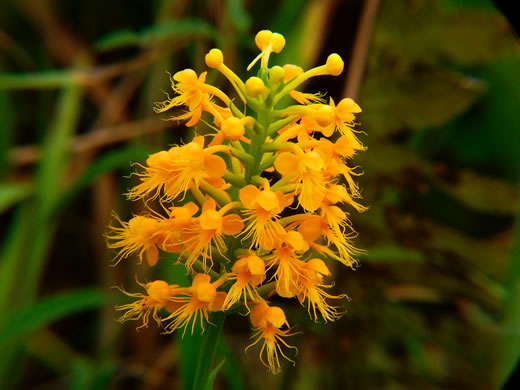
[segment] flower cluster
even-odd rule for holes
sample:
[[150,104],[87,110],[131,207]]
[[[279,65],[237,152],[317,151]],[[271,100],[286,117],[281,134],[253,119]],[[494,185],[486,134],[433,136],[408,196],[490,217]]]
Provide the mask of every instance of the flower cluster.
[[285,339],[292,334],[283,309],[269,304],[268,299],[274,296],[297,299],[307,310],[313,320],[335,321],[342,313],[336,303],[347,295],[332,295],[329,291],[333,284],[329,266],[333,261],[351,267],[355,264],[354,232],[343,206],[351,207],[360,212],[366,209],[357,202],[360,192],[355,182],[356,170],[347,164],[357,151],[365,149],[353,131],[355,116],[362,109],[348,97],[336,104],[330,97],[328,104],[322,94],[301,93],[297,88],[311,77],[341,74],[344,64],[339,54],[331,54],[324,65],[306,71],[295,65],[268,67],[269,56],[284,49],[285,39],[281,34],[263,30],[256,35],[255,42],[261,52],[249,66],[248,71],[260,60],[259,72],[244,82],[224,64],[223,55],[219,49],[211,49],[204,59],[207,66],[218,71],[229,80],[237,95],[233,100],[221,90],[206,83],[206,71],[199,75],[192,69],[180,70],[170,78],[175,97],[156,104],[155,111],[159,113],[178,107],[183,108],[171,120],[187,120],[186,126],[191,127],[202,121],[211,128],[210,135],[194,137],[192,141],[151,155],[137,173],[140,182],[126,194],[130,200],[156,200],[163,210],[154,211],[148,203],[149,214],[135,216],[127,222],[118,219],[108,235],[109,246],[118,251],[116,262],[135,254],[152,266],[158,262],[161,251],[176,254],[192,279],[191,287],[180,287],[159,279],[142,285],[144,293],[125,293],[138,300],[116,308],[122,311],[121,321],[137,320],[146,327],[150,316],[167,331],[205,329],[211,311],[248,313],[254,332],[252,346],[261,342],[260,358],[273,373],[280,370],[279,356],[289,359],[283,349],[291,348]]

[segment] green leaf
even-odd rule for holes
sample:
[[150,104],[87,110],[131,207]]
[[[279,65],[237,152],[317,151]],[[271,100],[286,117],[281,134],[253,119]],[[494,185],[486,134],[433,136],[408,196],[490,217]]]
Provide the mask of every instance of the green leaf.
[[450,156],[450,162],[458,166],[470,167],[488,175],[505,177],[515,180],[520,179],[520,131],[520,117],[518,113],[518,103],[520,99],[520,55],[516,54],[505,57],[479,69],[474,69],[473,73],[488,84],[488,91],[473,107],[460,117],[452,121],[442,129],[434,129],[423,134],[421,139],[418,143],[419,148],[425,155],[434,155],[436,150],[442,150],[443,156]]
[[0,183],[0,214],[13,206],[19,202],[27,198],[32,192],[33,186],[29,183]]
[[141,43],[141,36],[134,31],[127,29],[114,32],[98,40],[95,44],[96,49],[100,51],[105,51],[117,48],[132,46],[139,46]]
[[361,254],[362,260],[363,262],[386,263],[406,262],[417,263],[422,263],[425,261],[424,256],[421,252],[414,250],[404,248],[400,247],[381,247],[377,248],[373,247],[366,250],[366,253]]
[[220,312],[212,312],[204,333],[202,336],[202,342],[200,347],[197,351],[197,359],[196,357],[197,366],[194,377],[192,390],[205,390],[208,383],[212,365],[220,336],[226,316],[226,313]]
[[[299,29],[298,23],[300,19],[305,7],[307,4],[307,0],[282,0],[277,12],[274,15],[271,22],[271,29],[276,32],[284,34],[288,33],[290,29],[294,26],[294,29]],[[293,45],[292,40],[287,40],[287,45]]]
[[243,0],[227,0],[227,7],[226,7],[230,21],[234,24],[238,31],[239,32],[247,32],[252,24],[251,18],[245,9]]
[[362,116],[363,127],[369,130],[372,135],[383,136],[404,129],[419,129],[443,125],[465,111],[485,90],[485,84],[475,79],[465,77],[446,71],[429,69],[418,72],[404,75],[399,78],[393,75],[373,74],[364,84],[361,93],[361,104],[365,113],[371,114]]
[[205,390],[212,390],[214,382],[218,373],[223,366],[226,360],[224,358],[211,372],[208,377],[208,380],[206,385]]
[[98,307],[104,304],[106,300],[105,294],[101,291],[97,289],[85,289],[69,293],[64,293],[54,296],[45,298],[38,302],[29,306],[23,307],[14,313],[0,324],[0,345],[17,341],[25,337],[30,333],[55,321],[72,314]]
[[[517,188],[512,184],[505,181],[476,174],[470,171],[461,170],[452,174],[454,179],[453,182],[442,181],[437,178],[434,182],[441,190],[447,193],[463,204],[463,205],[480,212],[492,214],[514,215],[519,192]],[[476,191],[477,187],[480,190]]]
[[72,70],[65,70],[61,71],[47,71],[28,73],[0,73],[0,90],[17,89],[42,89],[63,87],[75,84],[85,84],[85,80],[82,78],[80,73]]
[[100,390],[107,389],[112,381],[117,367],[110,363],[105,361],[100,362],[81,359],[74,359],[71,363],[70,375],[67,377],[68,387],[72,390]]
[[428,65],[440,65],[445,64],[468,65],[489,62],[515,47],[514,35],[505,27],[507,23],[501,15],[492,9],[448,6],[441,1],[434,2],[423,0],[415,1],[397,0],[390,2],[383,2],[379,11],[377,25],[373,35],[370,61],[370,69],[384,69],[388,71],[405,73],[413,69],[417,64]]
[[191,19],[172,22],[160,23],[144,29],[138,33],[127,29],[111,33],[96,42],[95,46],[98,51],[106,51],[131,46],[145,46],[155,44],[161,41],[165,41],[175,39],[184,39],[196,36],[204,36],[215,40],[216,34],[215,29],[209,24],[199,19]]
[[236,358],[231,350],[227,341],[225,337],[221,337],[220,341],[217,348],[217,355],[223,358],[226,362],[223,374],[226,381],[227,381],[227,385],[230,390],[244,390],[245,388],[242,377],[241,369]]

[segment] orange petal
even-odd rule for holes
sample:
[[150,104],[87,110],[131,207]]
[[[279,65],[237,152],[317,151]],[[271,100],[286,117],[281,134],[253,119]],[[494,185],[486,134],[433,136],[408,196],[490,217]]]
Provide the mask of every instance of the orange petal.
[[214,155],[206,155],[204,161],[204,166],[206,171],[210,176],[215,177],[222,177],[226,173],[227,169],[226,163],[221,157]]
[[208,307],[210,311],[219,311],[223,310],[223,305],[227,295],[226,292],[221,291],[217,292],[217,293],[215,297]]
[[203,206],[202,207],[202,213],[203,213],[209,210],[216,210],[216,201],[212,198],[208,197],[207,196]]
[[223,233],[227,235],[232,235],[237,234],[243,230],[244,226],[242,220],[238,215],[234,214],[230,214],[223,217],[223,222],[222,220],[223,226]]
[[277,294],[281,297],[287,298],[291,298],[295,296],[296,294],[292,290],[289,284],[287,283],[281,282],[279,279],[276,284],[276,290]]
[[155,245],[151,245],[146,251],[146,258],[147,262],[150,267],[154,266],[157,264],[158,258],[159,253],[157,248]]
[[147,294],[153,299],[160,302],[167,300],[172,296],[171,292],[170,287],[167,282],[161,280],[157,280],[147,284]]
[[249,270],[250,271],[252,275],[261,275],[265,274],[265,263],[260,257],[256,256],[250,256],[246,258],[246,259]]
[[298,230],[306,241],[315,242],[322,234],[320,216],[310,216],[300,225]]
[[202,229],[207,230],[215,230],[220,231],[223,227],[223,219],[221,215],[215,210],[208,210],[201,214],[199,219]]
[[258,203],[264,210],[269,211],[276,211],[280,209],[280,204],[279,204],[277,195],[274,192],[265,190],[258,195],[256,199]]
[[191,127],[198,123],[200,119],[202,114],[202,110],[200,108],[193,111],[193,114],[191,118],[186,124],[187,127]]
[[285,322],[286,324],[286,317],[284,312],[281,308],[273,306],[268,309],[265,314],[267,321],[277,328],[280,328]]
[[239,195],[240,199],[245,208],[253,208],[256,201],[256,199],[260,193],[260,192],[256,186],[252,185],[248,185],[239,190]]
[[331,274],[328,268],[324,262],[324,261],[318,258],[314,258],[312,259],[311,259],[306,263],[308,268],[309,268],[323,275],[327,276],[331,275]]
[[285,176],[298,174],[298,165],[300,158],[289,152],[282,152],[275,161],[274,165],[276,170],[280,173]]
[[250,315],[250,319],[253,326],[256,327],[265,327],[266,325],[266,321],[265,314],[269,308],[268,304],[267,303],[262,301],[262,302],[258,303],[253,309],[251,309]]
[[196,289],[195,290],[194,295],[201,301],[206,303],[210,303],[214,301],[216,297],[217,293],[216,288],[211,283],[207,282],[208,283],[202,283],[198,284]]
[[210,283],[211,279],[211,278],[208,274],[200,273],[194,277],[192,284],[192,288],[195,289],[201,284],[206,283]]

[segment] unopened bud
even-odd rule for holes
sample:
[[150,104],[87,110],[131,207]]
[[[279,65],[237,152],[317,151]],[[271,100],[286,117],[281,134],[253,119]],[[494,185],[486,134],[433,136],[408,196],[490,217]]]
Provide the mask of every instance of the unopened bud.
[[205,59],[206,65],[210,68],[216,68],[220,67],[223,63],[223,54],[221,50],[217,49],[213,48],[215,49],[212,49],[206,54]]
[[256,34],[255,38],[255,42],[257,46],[260,50],[264,50],[264,49],[268,44],[273,34],[270,30],[261,30]]
[[245,84],[246,90],[247,95],[251,97],[256,97],[264,92],[265,88],[265,86],[263,82],[260,78],[256,77],[250,77],[246,82]]
[[245,131],[244,125],[241,120],[235,117],[231,117],[223,121],[221,128],[223,134],[226,139],[230,139],[232,141],[236,141],[244,135]]
[[342,59],[338,54],[334,53],[328,56],[326,63],[326,68],[330,75],[335,76],[337,76],[342,73],[344,67],[344,63]]
[[281,67],[279,66],[275,66],[270,69],[269,74],[269,78],[272,84],[277,85],[281,83],[284,79],[286,74],[285,70]]
[[277,33],[273,33],[271,38],[272,42],[272,51],[275,53],[280,53],[283,49],[285,45],[285,39],[282,34]]

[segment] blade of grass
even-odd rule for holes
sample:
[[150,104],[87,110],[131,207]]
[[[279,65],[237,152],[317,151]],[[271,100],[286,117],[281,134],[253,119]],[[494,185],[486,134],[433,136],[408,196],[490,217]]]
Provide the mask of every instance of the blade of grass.
[[55,88],[75,84],[80,84],[85,82],[86,80],[82,79],[80,72],[65,70],[63,71],[52,71],[29,73],[6,73],[0,74],[0,90],[25,89],[32,89]]
[[33,221],[40,230],[40,234],[36,235],[32,251],[27,259],[28,263],[24,277],[27,298],[30,303],[36,294],[42,269],[50,241],[52,229],[41,229],[50,225],[54,208],[60,192],[61,184],[66,168],[68,145],[78,122],[81,105],[82,88],[76,86],[71,86],[63,91],[59,101],[55,122],[51,127],[45,142],[43,152],[44,157],[38,168],[35,190],[37,206],[37,210]]
[[[179,350],[179,354],[182,358],[179,361],[179,374],[181,385],[183,390],[192,390],[196,370],[197,354],[201,347],[202,339],[200,332],[196,332],[192,335],[189,331],[183,336],[182,332],[174,332]],[[180,264],[173,265],[170,261],[164,260],[159,263],[160,267],[160,275],[170,283],[179,285],[185,287],[190,286],[190,281],[187,275],[184,265]],[[177,257],[171,254],[166,254],[168,260],[176,261]]]
[[209,376],[208,375],[208,380],[206,386],[204,390],[212,390],[214,382],[218,373],[221,369],[223,366],[225,362],[225,359],[223,359],[211,372]]
[[29,183],[5,183],[0,185],[0,214],[8,209],[12,207],[19,202],[27,198],[32,192],[32,185]]
[[30,223],[33,214],[33,207],[32,202],[25,202],[16,209],[9,227],[8,228],[1,254],[2,261],[0,264],[0,321],[9,315],[9,306],[16,298],[12,296],[15,292],[13,288],[19,272],[22,265],[20,260],[24,258],[24,253],[28,245],[27,241],[32,227]]
[[0,323],[0,345],[15,342],[22,339],[32,332],[66,316],[86,310],[95,308],[104,304],[106,299],[105,294],[101,291],[97,289],[85,289],[77,291],[59,294],[51,297],[48,297],[34,304],[23,307],[14,313],[7,319]]
[[198,350],[197,367],[195,373],[192,390],[205,390],[210,379],[211,368],[215,355],[216,350],[226,317],[226,313],[220,312],[212,312],[204,333],[202,336],[202,341],[200,349]]
[[231,390],[245,390],[240,367],[235,357],[230,349],[225,337],[221,337],[218,347],[217,352],[218,356],[224,359],[225,362],[223,375],[224,375],[227,381],[227,384]]
[[[130,161],[144,161],[151,152],[149,148],[135,147],[132,146],[104,154],[90,164],[83,174],[81,175],[67,191],[60,195],[59,199],[56,203],[55,214],[59,214],[77,196],[80,191],[89,186],[100,176],[119,168],[127,168]],[[1,196],[0,198],[0,212],[1,210]]]
[[0,178],[4,175],[7,170],[8,164],[8,151],[12,145],[11,138],[14,133],[13,130],[13,116],[14,110],[8,95],[4,92],[0,92],[0,118],[3,118],[0,122]]
[[[24,203],[16,214],[13,224],[15,230],[7,238],[3,255],[0,295],[0,324],[6,323],[5,321],[11,317],[12,308],[31,305],[35,300],[40,278],[56,224],[56,220],[52,218],[52,211],[59,192],[66,165],[66,148],[79,116],[81,97],[81,88],[77,86],[70,86],[61,93],[54,122],[51,126],[45,141],[43,157],[37,171],[35,187],[35,197]],[[13,370],[14,366],[21,367],[22,349],[20,343],[14,341],[6,345],[0,357],[0,384],[4,384],[2,389],[7,389],[15,385],[19,370]]]
[[101,52],[130,46],[145,46],[158,43],[157,42],[175,39],[183,39],[190,38],[194,36],[205,36],[214,39],[216,35],[215,30],[210,24],[198,19],[192,19],[190,20],[181,20],[173,22],[163,22],[144,29],[140,32],[134,32],[128,29],[114,32],[98,40],[95,44],[96,49]]
[[252,23],[252,21],[244,6],[244,0],[227,0],[226,5],[226,12],[227,10],[229,20],[233,23],[239,33],[244,33],[248,31]]

